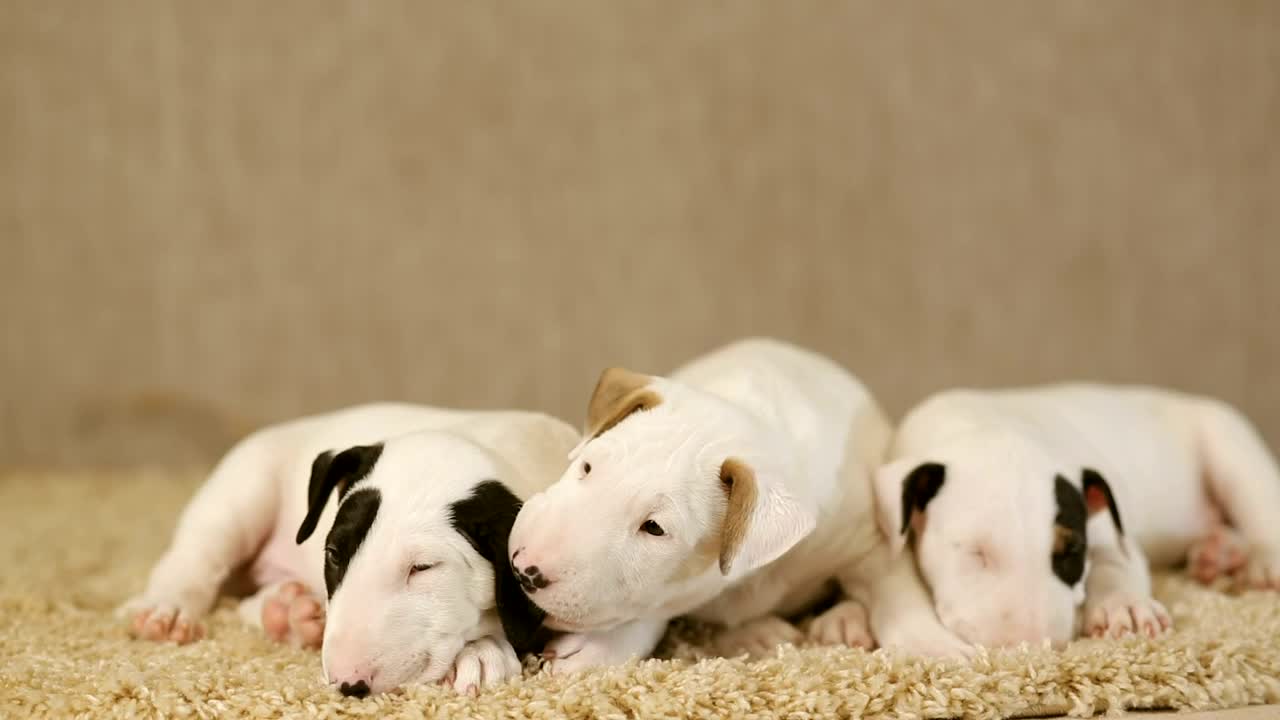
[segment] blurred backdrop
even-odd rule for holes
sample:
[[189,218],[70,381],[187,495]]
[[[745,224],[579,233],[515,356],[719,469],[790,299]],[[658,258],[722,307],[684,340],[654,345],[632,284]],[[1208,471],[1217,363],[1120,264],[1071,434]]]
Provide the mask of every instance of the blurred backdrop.
[[860,375],[895,415],[935,388],[1084,378],[1160,383],[1217,395],[1242,405],[1276,447],[1280,440],[1280,9],[1278,2],[538,2],[101,2],[0,0],[0,466],[206,462],[252,425],[368,400],[397,399],[467,407],[521,406],[555,412],[578,425],[597,372],[611,363],[657,373],[742,334],[778,335],[832,355]]

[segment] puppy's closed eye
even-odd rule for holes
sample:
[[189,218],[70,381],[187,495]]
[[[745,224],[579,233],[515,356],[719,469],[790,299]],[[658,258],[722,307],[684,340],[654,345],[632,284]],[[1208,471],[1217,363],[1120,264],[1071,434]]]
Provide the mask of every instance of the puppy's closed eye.
[[437,566],[437,563],[423,563],[411,566],[409,574],[410,576],[427,571]]
[[987,547],[982,545],[974,547],[971,551],[971,554],[977,564],[984,569],[988,568],[992,563],[991,553]]

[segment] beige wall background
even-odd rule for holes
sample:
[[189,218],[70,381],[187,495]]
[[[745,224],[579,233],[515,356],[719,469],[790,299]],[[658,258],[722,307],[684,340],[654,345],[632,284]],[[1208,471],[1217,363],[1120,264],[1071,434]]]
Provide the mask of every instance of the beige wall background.
[[475,2],[1,2],[0,17],[0,465],[182,462],[214,458],[246,426],[365,400],[400,399],[470,407],[527,406],[579,421],[597,372],[610,363],[656,373],[744,333],[778,335],[826,352],[856,371],[896,414],[933,389],[1076,378],[1151,382],[1214,394],[1238,403],[1280,445],[1280,3],[1269,2]]

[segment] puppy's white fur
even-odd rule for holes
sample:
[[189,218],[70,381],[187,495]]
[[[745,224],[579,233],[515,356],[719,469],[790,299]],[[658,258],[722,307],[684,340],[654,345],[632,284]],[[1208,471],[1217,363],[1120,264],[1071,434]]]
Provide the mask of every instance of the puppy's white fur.
[[[758,339],[737,342],[696,360],[665,378],[606,370],[593,398],[587,435],[560,481],[527,501],[511,531],[512,566],[529,569],[539,582],[526,586],[553,626],[570,632],[547,647],[554,671],[567,671],[649,655],[670,618],[687,613],[728,626],[719,643],[723,652],[766,651],[778,642],[799,640],[797,630],[775,617],[804,610],[828,592],[836,570],[847,569],[867,602],[876,576],[893,574],[887,594],[909,596],[901,605],[933,616],[926,596],[908,561],[891,574],[893,560],[874,520],[871,474],[883,457],[891,429],[872,397],[854,377],[824,357],[777,341]],[[820,625],[827,640],[868,643],[866,628],[847,607],[838,607],[830,622]],[[934,620],[938,635],[948,636]]]
[[[1216,400],[1149,388],[1073,384],[1034,389],[995,391],[951,391],[932,396],[908,414],[895,436],[890,461],[877,475],[877,495],[885,532],[901,540],[903,479],[924,461],[945,465],[945,481],[912,523],[919,566],[933,592],[941,621],[968,642],[985,645],[1068,640],[1080,629],[1096,635],[1142,631],[1153,634],[1168,626],[1168,615],[1151,596],[1147,560],[1162,568],[1180,563],[1208,535],[1233,532],[1222,526],[1220,509],[1243,537],[1240,567],[1233,569],[1251,586],[1280,587],[1280,472],[1255,430],[1236,410]],[[1082,586],[1068,587],[1051,569],[1055,514],[1054,475],[1067,477],[1078,487],[1083,468],[1097,470],[1111,487],[1123,526],[1122,536],[1105,511],[1094,514],[1087,523],[1088,567]]]
[[[308,472],[318,455],[358,445],[383,443],[382,453],[367,476],[355,482],[355,491],[375,487],[382,498],[375,518],[328,604],[322,653],[327,680],[335,684],[362,679],[376,692],[412,682],[434,682],[451,673],[458,689],[502,679],[520,669],[495,612],[493,568],[450,523],[449,507],[485,480],[497,479],[522,498],[549,484],[562,468],[563,458],[579,439],[573,428],[549,416],[522,412],[463,412],[408,405],[384,404],[358,407],[274,426],[250,435],[225,457],[180,516],[172,544],[154,568],[145,591],[123,607],[130,614],[142,612],[192,627],[209,611],[223,583],[239,567],[260,593],[244,601],[242,616],[259,625],[262,596],[285,581],[300,580],[317,596],[325,596],[326,537],[340,503],[330,498],[315,531],[299,546],[294,537],[308,512]],[[431,567],[411,574],[414,565]]]

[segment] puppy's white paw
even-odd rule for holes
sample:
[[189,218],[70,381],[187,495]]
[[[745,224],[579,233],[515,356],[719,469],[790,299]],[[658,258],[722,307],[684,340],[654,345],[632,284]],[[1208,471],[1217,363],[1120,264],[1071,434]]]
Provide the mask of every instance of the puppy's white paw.
[[808,640],[825,645],[842,645],[872,649],[875,643],[870,630],[868,613],[861,603],[845,599],[812,620],[808,630]]
[[770,656],[777,647],[786,644],[800,644],[804,638],[800,631],[792,624],[777,616],[769,615],[748,622],[742,625],[722,631],[715,637],[714,644],[717,651],[721,656],[734,657],[745,653],[754,658],[760,658]]
[[1248,556],[1235,576],[1236,582],[1246,589],[1265,590],[1280,590],[1280,550],[1262,547],[1253,547],[1248,552]]
[[1086,635],[1097,638],[1109,637],[1116,638],[1135,633],[1154,638],[1172,626],[1172,621],[1165,607],[1153,598],[1118,592],[1107,596],[1098,602],[1088,604],[1085,613],[1084,631]]
[[513,648],[504,637],[487,636],[467,643],[456,657],[452,668],[448,674],[441,680],[442,684],[451,685],[458,693],[477,695],[482,687],[486,688],[521,674],[521,665]]
[[128,601],[117,610],[117,615],[127,619],[127,628],[130,635],[135,638],[156,642],[172,641],[178,644],[186,644],[203,638],[207,631],[200,619],[202,615],[179,600],[144,594]]
[[586,633],[567,633],[559,636],[548,642],[543,651],[543,658],[547,660],[547,667],[552,674],[569,674],[598,667],[623,663],[630,659],[631,655],[623,655],[599,636]]

